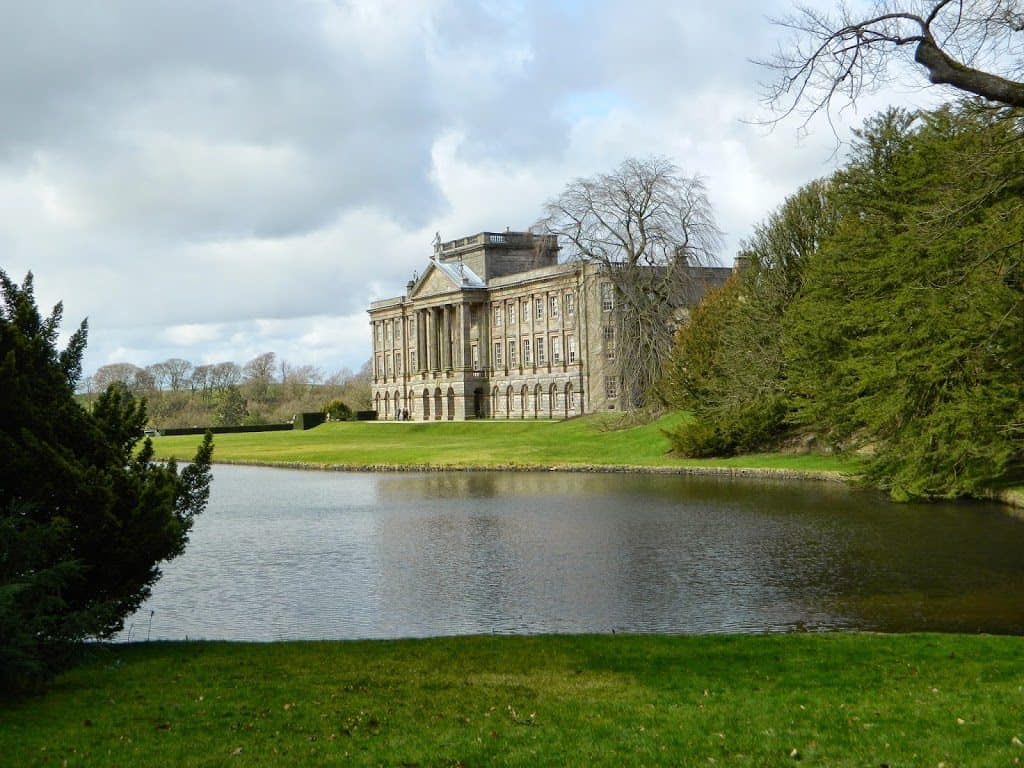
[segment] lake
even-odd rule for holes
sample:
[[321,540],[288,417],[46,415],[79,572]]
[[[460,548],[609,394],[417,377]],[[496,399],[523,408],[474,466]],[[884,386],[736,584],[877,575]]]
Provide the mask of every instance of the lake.
[[893,504],[881,495],[828,483],[803,483],[678,476],[541,472],[337,473],[217,465],[208,510],[197,519],[185,555],[167,564],[146,605],[126,622],[121,638],[250,640],[388,638],[477,633],[702,633],[848,629],[1024,633],[1024,522],[996,504]]

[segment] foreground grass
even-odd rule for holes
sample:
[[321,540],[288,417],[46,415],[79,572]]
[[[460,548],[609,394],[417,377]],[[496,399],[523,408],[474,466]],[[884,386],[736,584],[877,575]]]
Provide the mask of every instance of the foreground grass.
[[691,765],[966,766],[1011,765],[1024,758],[1024,662],[1020,638],[943,635],[886,636],[843,634],[715,637],[481,637],[382,642],[254,644],[160,643],[99,648],[91,661],[61,676],[45,696],[0,703],[0,763],[14,766],[76,766],[563,765]]
[[[808,472],[831,471],[856,472],[856,462],[843,457],[776,453],[707,460],[683,459],[669,455],[670,445],[662,430],[670,429],[688,416],[676,412],[645,425],[616,429],[608,418],[588,417],[567,421],[514,421],[375,423],[361,422],[331,423],[306,431],[216,435],[215,459],[219,461],[244,461],[274,464],[304,463],[322,465],[464,468],[628,466],[670,468],[710,466],[748,468],[764,468]],[[197,438],[192,436],[156,437],[154,444],[158,457],[186,460],[194,454]]]

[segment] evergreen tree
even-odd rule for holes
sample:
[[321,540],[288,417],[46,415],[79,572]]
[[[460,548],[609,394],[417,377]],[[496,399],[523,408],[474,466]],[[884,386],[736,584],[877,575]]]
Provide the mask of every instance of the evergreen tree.
[[112,385],[100,396],[90,413],[80,406],[74,396],[86,340],[86,323],[82,324],[62,352],[56,346],[62,308],[59,304],[48,318],[41,317],[34,299],[31,273],[19,288],[0,270],[0,491],[0,677],[10,678],[41,672],[64,643],[89,637],[108,637],[121,629],[124,618],[139,607],[160,574],[158,564],[182,553],[194,518],[207,504],[212,440],[207,434],[192,463],[179,473],[174,463],[155,464],[149,439],[139,446],[146,418],[145,403],[121,385]]
[[740,261],[746,265],[721,291],[695,310],[689,324],[680,331],[662,389],[676,392],[677,405],[694,410],[697,420],[679,427],[672,437],[676,449],[685,455],[702,456],[748,452],[776,444],[788,431],[789,395],[783,348],[782,316],[802,287],[804,270],[824,239],[834,231],[839,216],[830,201],[828,182],[821,180],[809,183],[790,198],[758,228],[744,247]]
[[896,110],[870,121],[859,135],[852,162],[837,178],[837,196],[846,216],[835,237],[829,240],[809,270],[803,291],[786,316],[787,351],[799,421],[841,446],[864,449],[869,455],[868,478],[898,498],[973,495],[1019,474],[1024,452],[1024,303],[1019,279],[1024,228],[1024,139],[1016,116],[960,105],[916,117]]

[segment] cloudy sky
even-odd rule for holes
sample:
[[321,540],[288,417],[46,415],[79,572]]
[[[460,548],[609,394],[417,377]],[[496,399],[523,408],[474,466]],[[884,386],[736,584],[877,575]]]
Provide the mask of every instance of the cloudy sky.
[[[740,239],[788,194],[835,163],[836,136],[819,123],[801,140],[796,120],[769,131],[758,124],[760,70],[749,59],[767,56],[785,37],[766,17],[785,14],[789,0],[695,2],[543,0],[297,0],[74,3],[12,0],[0,6],[0,266],[18,282],[31,269],[42,306],[64,300],[66,331],[86,316],[91,324],[86,373],[113,361],[145,365],[176,356],[197,363],[247,360],[268,350],[296,364],[314,364],[326,373],[357,368],[370,356],[366,311],[370,300],[400,294],[414,269],[423,269],[436,231],[446,240],[481,231],[527,228],[544,203],[572,179],[612,169],[627,156],[667,155],[685,172],[704,175],[727,242],[719,260],[729,266]],[[919,95],[889,91],[888,98],[915,101]],[[844,115],[854,125],[867,113]]]

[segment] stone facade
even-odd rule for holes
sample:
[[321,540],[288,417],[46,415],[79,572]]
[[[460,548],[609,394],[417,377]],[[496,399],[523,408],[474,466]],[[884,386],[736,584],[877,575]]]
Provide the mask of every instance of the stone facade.
[[[369,310],[373,348],[372,398],[379,419],[441,420],[562,418],[624,407],[615,355],[615,294],[594,266],[578,262],[558,264],[556,239],[520,232],[484,233],[436,245],[434,255],[423,274],[408,284],[405,296],[373,302]],[[718,284],[730,273],[728,269],[701,269],[707,280]]]

